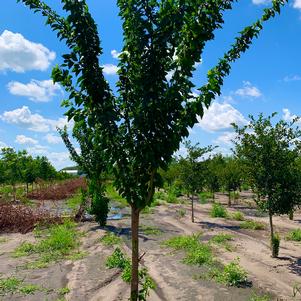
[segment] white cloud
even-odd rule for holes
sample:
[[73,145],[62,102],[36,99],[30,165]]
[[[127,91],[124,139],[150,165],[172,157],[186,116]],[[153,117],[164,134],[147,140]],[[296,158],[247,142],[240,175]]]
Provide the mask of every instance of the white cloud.
[[42,81],[34,80],[32,79],[28,84],[24,84],[16,81],[9,82],[8,86],[7,86],[10,93],[14,95],[20,96],[24,96],[29,97],[29,99],[35,102],[46,102],[50,101],[53,97],[57,95],[57,92],[62,91],[60,87],[57,83],[55,85],[52,80],[46,80]]
[[70,155],[68,151],[60,152],[54,152],[50,151],[48,147],[40,145],[34,145],[33,147],[29,147],[26,149],[28,153],[34,156],[46,156],[53,165],[58,169],[62,169],[62,168],[67,166],[74,165],[74,162],[70,159]]
[[[295,119],[299,117],[298,116],[294,114],[291,113],[289,109],[285,108],[281,111],[283,111],[283,117],[282,115],[283,120],[288,121],[286,122],[291,122]],[[299,120],[296,122],[300,125],[301,124],[301,120]]]
[[237,90],[235,93],[236,94],[243,97],[252,97],[257,98],[261,96],[262,96],[262,94],[258,88],[254,86],[249,82],[248,81],[244,81],[243,83],[244,87]]
[[30,70],[39,70],[43,71],[47,69],[56,56],[55,52],[51,51],[47,48],[41,44],[32,42],[26,39],[19,33],[14,33],[10,31],[6,30],[0,35],[0,71],[9,70],[17,72],[24,72]]
[[28,137],[24,135],[17,135],[16,138],[15,142],[19,144],[31,144],[35,145],[38,144],[38,141],[32,138]]
[[286,76],[283,80],[286,82],[296,81],[300,81],[301,80],[301,76],[297,75],[292,75],[294,76]]
[[221,134],[218,138],[214,140],[214,144],[215,143],[219,145],[221,144],[224,145],[231,145],[233,144],[232,141],[233,140],[236,138],[236,133],[234,132],[225,132]]
[[111,51],[111,54],[114,59],[119,59],[119,57],[121,53],[122,52],[118,52],[118,51],[114,49],[114,50]]
[[199,123],[196,125],[207,131],[212,132],[221,130],[232,129],[231,123],[235,123],[239,125],[243,125],[247,123],[247,122],[243,115],[236,109],[230,104],[225,102],[220,103],[215,100],[209,108],[204,111],[204,115],[202,119],[199,116],[198,119]]
[[260,5],[267,4],[271,2],[271,0],[252,0],[252,3],[256,5]]
[[113,64],[106,64],[102,66],[103,68],[103,70],[104,74],[109,75],[116,75],[118,71],[118,66]]
[[65,125],[72,127],[74,122],[67,122],[67,118],[60,118],[56,120],[44,118],[41,114],[32,113],[26,105],[22,107],[11,111],[5,111],[0,117],[1,120],[10,124],[13,124],[32,131],[39,132],[43,132],[56,131],[56,126],[61,128]]
[[301,10],[301,0],[294,0],[293,5],[294,8],[299,9]]
[[58,144],[62,142],[62,138],[59,136],[49,133],[50,134],[48,134],[43,138],[50,144]]

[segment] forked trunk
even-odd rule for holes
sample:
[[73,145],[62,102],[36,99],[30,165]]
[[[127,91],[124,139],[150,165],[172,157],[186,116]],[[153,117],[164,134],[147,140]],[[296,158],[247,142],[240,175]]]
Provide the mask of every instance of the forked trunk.
[[191,219],[194,224],[194,195],[192,195],[191,198]]
[[139,264],[139,241],[138,237],[139,223],[139,210],[136,208],[132,207],[131,225],[132,237],[132,261],[131,282],[131,293],[130,300],[132,301],[136,301],[138,300],[139,284],[138,272]]

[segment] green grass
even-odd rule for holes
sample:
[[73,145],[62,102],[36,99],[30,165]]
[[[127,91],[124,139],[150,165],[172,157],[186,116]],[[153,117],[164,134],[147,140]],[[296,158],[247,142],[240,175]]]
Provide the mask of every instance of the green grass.
[[62,296],[63,296],[69,293],[70,291],[71,290],[67,287],[64,287],[59,289],[58,288],[57,293]]
[[227,234],[225,233],[221,233],[214,236],[210,239],[210,243],[211,242],[218,245],[222,246],[228,251],[233,251],[233,247],[229,242],[233,239],[233,235]]
[[79,192],[79,194],[77,194],[68,199],[67,199],[66,203],[68,207],[69,208],[73,210],[77,210],[79,208],[82,201],[82,196]]
[[2,295],[20,293],[24,295],[28,295],[36,293],[35,292],[43,290],[43,288],[37,285],[31,284],[25,284],[23,280],[15,277],[7,277],[9,278],[4,278],[0,279],[0,296]]
[[148,226],[142,225],[141,224],[140,229],[145,235],[160,235],[162,232],[159,228],[151,226]]
[[213,198],[213,194],[211,192],[205,191],[207,192],[203,192],[199,193],[199,200],[201,204],[207,204],[209,199],[212,199]]
[[100,240],[102,243],[108,246],[110,246],[119,245],[121,242],[122,241],[120,237],[119,237],[113,233],[108,233],[104,235]]
[[128,205],[127,201],[123,197],[119,195],[112,183],[110,183],[106,185],[106,196],[110,199],[115,201],[119,203],[120,207],[127,207]]
[[213,262],[213,256],[212,251],[210,245],[199,242],[200,234],[188,236],[177,236],[165,241],[163,244],[165,246],[171,248],[175,250],[185,250],[185,256],[183,260],[184,263],[189,264],[197,265],[210,264]]
[[249,301],[270,301],[271,299],[272,298],[268,295],[260,295],[253,293],[248,300]]
[[265,224],[263,223],[251,220],[247,220],[243,222],[240,225],[241,228],[243,229],[260,230],[264,230],[265,228]]
[[238,221],[244,221],[245,219],[245,217],[243,213],[239,211],[237,211],[233,213],[230,215],[231,220],[232,219]]
[[239,287],[245,285],[247,281],[247,273],[239,264],[239,260],[237,259],[222,267],[224,268],[220,270],[218,269],[213,270],[212,276],[217,282],[222,283],[229,286],[234,286]]
[[0,243],[4,243],[8,241],[8,239],[3,237],[0,237]]
[[212,206],[212,208],[210,212],[210,216],[214,218],[224,218],[228,217],[228,213],[226,209],[227,208],[225,208],[219,203],[214,203]]
[[42,268],[48,266],[49,263],[58,261],[71,255],[76,255],[76,250],[79,246],[79,238],[80,234],[76,230],[76,224],[70,221],[65,221],[65,223],[60,225],[52,225],[46,230],[42,232],[41,237],[36,243],[31,243],[25,242],[15,249],[13,256],[16,257],[28,256],[32,254],[38,254],[40,258],[35,261],[24,266],[26,268]]
[[301,229],[296,229],[291,231],[287,234],[286,238],[287,240],[296,241],[300,242],[301,240]]

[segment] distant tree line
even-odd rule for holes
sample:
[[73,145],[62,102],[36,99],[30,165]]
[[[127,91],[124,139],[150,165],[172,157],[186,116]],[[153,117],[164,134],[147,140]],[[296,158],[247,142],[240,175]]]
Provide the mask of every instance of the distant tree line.
[[40,181],[45,181],[60,180],[65,179],[71,177],[66,172],[60,172],[56,171],[55,167],[51,164],[46,156],[38,156],[34,158],[30,155],[24,150],[16,151],[12,148],[2,148],[0,152],[0,185],[12,185],[13,197],[16,201],[16,192],[17,184],[26,184],[26,191],[28,194],[29,185],[33,185],[33,183]]

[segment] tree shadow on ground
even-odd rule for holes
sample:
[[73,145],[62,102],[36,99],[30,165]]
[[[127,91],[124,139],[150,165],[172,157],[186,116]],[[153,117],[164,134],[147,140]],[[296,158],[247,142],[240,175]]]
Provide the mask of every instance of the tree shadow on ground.
[[301,276],[301,257],[295,257],[294,260],[295,258],[294,262],[292,262],[289,266],[289,270],[293,273],[299,276]]

